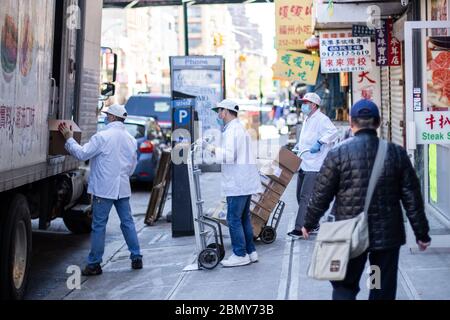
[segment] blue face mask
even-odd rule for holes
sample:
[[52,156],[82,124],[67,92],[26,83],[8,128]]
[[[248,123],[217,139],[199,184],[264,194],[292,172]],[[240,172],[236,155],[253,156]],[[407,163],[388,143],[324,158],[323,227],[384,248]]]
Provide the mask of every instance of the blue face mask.
[[225,125],[224,120],[220,118],[218,118],[216,119],[219,126],[224,127]]
[[104,121],[104,125],[107,126],[110,122],[108,118],[109,117],[105,117]]
[[302,104],[301,109],[303,113],[307,116],[309,116],[309,115],[311,112],[311,108],[309,104]]

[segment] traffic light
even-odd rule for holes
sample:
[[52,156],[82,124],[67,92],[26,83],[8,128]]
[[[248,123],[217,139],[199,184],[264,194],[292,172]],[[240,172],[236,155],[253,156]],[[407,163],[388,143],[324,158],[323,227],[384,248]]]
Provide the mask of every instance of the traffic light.
[[223,44],[224,43],[223,36],[221,33],[214,33],[213,36],[213,42],[215,47],[221,47]]

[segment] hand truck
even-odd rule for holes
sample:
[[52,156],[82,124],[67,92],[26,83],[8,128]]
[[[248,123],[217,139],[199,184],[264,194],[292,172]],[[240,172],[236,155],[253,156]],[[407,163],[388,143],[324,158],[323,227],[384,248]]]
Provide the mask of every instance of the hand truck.
[[[195,155],[201,147],[198,143],[194,143],[190,146],[187,160],[191,201],[194,223],[194,227],[198,256],[198,269],[214,269],[225,256],[225,250],[223,240],[222,228],[219,222],[207,216],[203,211],[203,207],[204,201],[201,196],[200,179],[201,170],[199,168],[195,163]],[[213,234],[213,242],[209,242],[209,240]]]

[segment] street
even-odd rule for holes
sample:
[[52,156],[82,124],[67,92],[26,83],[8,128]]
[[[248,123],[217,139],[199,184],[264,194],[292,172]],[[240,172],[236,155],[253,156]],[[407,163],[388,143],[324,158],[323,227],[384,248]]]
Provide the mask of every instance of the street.
[[[0,0],[0,150],[0,300],[353,300],[360,286],[359,299],[392,300],[450,299],[450,47],[449,4],[448,0],[394,1],[223,0]],[[222,221],[223,243],[213,231],[216,218]],[[333,279],[340,282],[319,281],[312,279]]]
[[[70,274],[66,274],[66,269],[71,265],[84,266],[89,247],[89,237],[72,235],[66,231],[62,223],[54,223],[50,231],[33,233],[34,244],[31,279],[26,299],[77,300],[257,300],[329,300],[331,296],[331,287],[328,282],[313,280],[307,277],[306,272],[313,247],[313,241],[298,240],[294,241],[285,235],[292,227],[297,208],[295,193],[294,179],[281,199],[286,202],[286,208],[278,229],[277,241],[269,245],[257,241],[257,248],[261,261],[253,265],[237,268],[223,268],[219,266],[212,270],[184,272],[184,268],[195,261],[195,237],[171,238],[171,225],[163,218],[152,227],[144,226],[143,219],[150,193],[142,187],[134,188],[131,202],[144,258],[144,269],[139,271],[131,270],[127,249],[120,231],[117,215],[112,210],[107,230],[103,275],[90,278],[82,278],[81,290],[69,290],[65,284]],[[450,299],[448,284],[450,277],[450,255],[448,251],[433,247],[423,254],[404,246],[401,252],[398,285],[397,299],[405,300],[416,299]],[[202,191],[206,200],[205,208],[212,207],[220,198],[213,187],[220,175],[216,173],[206,173],[201,176]],[[361,292],[357,299],[367,300],[368,292],[366,283],[369,276],[365,273],[360,282]],[[227,255],[231,253],[231,245],[227,230],[225,227],[225,243]],[[441,227],[436,220],[430,219],[431,226],[436,230]],[[171,209],[168,204],[166,212]]]

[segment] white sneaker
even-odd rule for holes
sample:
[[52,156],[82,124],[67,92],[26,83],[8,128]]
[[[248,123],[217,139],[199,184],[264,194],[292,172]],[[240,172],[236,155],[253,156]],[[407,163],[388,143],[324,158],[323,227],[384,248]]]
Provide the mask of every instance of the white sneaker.
[[249,255],[247,254],[243,257],[237,256],[234,254],[227,259],[228,260],[223,260],[221,263],[223,267],[234,267],[247,265],[251,263],[251,261]]
[[253,264],[254,263],[258,262],[258,255],[256,251],[255,251],[249,255],[250,260]]

